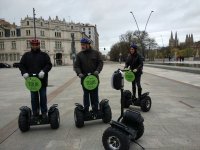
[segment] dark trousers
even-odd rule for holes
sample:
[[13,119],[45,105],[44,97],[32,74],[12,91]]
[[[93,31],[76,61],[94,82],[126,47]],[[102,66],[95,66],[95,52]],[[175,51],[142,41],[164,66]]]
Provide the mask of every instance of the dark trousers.
[[91,91],[87,90],[86,91],[83,87],[83,99],[84,107],[85,111],[89,111],[90,103],[91,101],[92,110],[94,111],[98,111],[99,100],[98,95],[98,86],[96,89]]
[[33,115],[39,115],[40,108],[39,110],[40,107],[41,109],[41,113],[44,114],[42,113],[47,113],[47,100],[46,91],[46,87],[41,87],[41,89],[39,91],[35,92],[31,92],[31,103],[32,107]]
[[141,89],[142,91],[141,82],[141,73],[136,73],[135,75],[135,79],[132,83],[132,87],[133,97],[136,97],[136,86],[137,84],[138,92],[138,97],[142,96],[141,95]]

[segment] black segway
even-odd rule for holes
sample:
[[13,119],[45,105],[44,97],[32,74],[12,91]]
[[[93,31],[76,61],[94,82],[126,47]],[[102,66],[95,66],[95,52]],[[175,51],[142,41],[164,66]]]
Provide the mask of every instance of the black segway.
[[[124,102],[123,104],[124,94],[123,90],[124,84],[124,76],[122,71],[120,70],[116,70],[118,71],[115,71],[112,77],[112,87],[117,90],[120,90],[121,92],[121,114],[117,121],[111,121],[110,125],[112,126],[108,128],[104,131],[102,138],[103,145],[106,150],[128,150],[130,146],[130,142],[132,141],[138,144],[139,145],[136,141],[138,139],[143,135],[144,131],[144,126],[143,124],[144,120],[139,111],[127,110],[124,113]],[[140,146],[143,148],[141,145]]]
[[[18,123],[19,129],[23,132],[25,132],[29,130],[30,128],[30,126],[39,125],[50,124],[50,125],[52,129],[56,129],[59,128],[60,120],[59,111],[57,107],[58,106],[57,104],[53,104],[48,111],[48,116],[44,117],[41,114],[37,116],[33,116],[32,111],[29,107],[25,106],[20,107],[20,113],[18,119]],[[41,87],[41,82],[39,78],[35,75],[32,76],[27,78],[25,82],[26,86],[29,90],[34,92],[39,91],[39,90]]]
[[[109,123],[111,121],[112,115],[111,109],[109,105],[109,100],[105,99],[103,99],[99,104],[99,110],[96,112],[95,112],[92,110],[91,110],[88,112],[85,111],[83,105],[79,104],[80,103],[75,103],[74,116],[75,124],[77,128],[80,128],[84,126],[84,121],[88,121],[92,120],[103,119],[101,120],[105,123]],[[87,76],[83,77],[82,82],[83,88],[90,91],[96,89],[99,84],[99,80],[98,79],[95,75],[89,74]]]
[[[141,94],[141,97],[140,98],[132,97],[132,93],[128,90],[124,90],[123,92],[124,98],[124,107],[127,108],[131,105],[138,106],[142,108],[140,109],[144,112],[148,112],[151,108],[152,102],[148,92]],[[131,70],[123,70],[125,73],[125,78],[127,81],[132,83],[132,82],[135,78],[135,72]]]

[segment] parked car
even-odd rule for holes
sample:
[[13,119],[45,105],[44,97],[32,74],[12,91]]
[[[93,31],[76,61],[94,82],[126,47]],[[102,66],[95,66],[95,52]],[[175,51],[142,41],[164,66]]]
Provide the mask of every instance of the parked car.
[[0,63],[0,68],[11,68],[11,65],[10,65],[6,63]]
[[19,68],[20,63],[18,62],[14,63],[13,64],[14,69],[15,68]]

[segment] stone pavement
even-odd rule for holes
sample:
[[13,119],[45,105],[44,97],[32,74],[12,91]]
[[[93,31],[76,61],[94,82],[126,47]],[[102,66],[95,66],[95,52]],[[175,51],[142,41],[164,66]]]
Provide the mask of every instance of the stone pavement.
[[[49,125],[33,127],[27,133],[21,133],[17,126],[17,122],[16,122],[19,112],[19,107],[23,105],[30,106],[30,94],[25,88],[23,79],[20,75],[18,69],[1,69],[0,84],[0,138],[7,134],[2,141],[0,145],[0,150],[71,150],[104,150],[101,139],[103,132],[110,124],[104,124],[101,120],[86,122],[84,127],[80,129],[77,129],[74,124],[73,109],[74,111],[74,103],[77,102],[82,103],[82,90],[80,86],[80,80],[78,79],[73,71],[72,66],[66,66],[64,67],[54,67],[51,71],[49,77],[49,82],[48,93],[49,101],[48,106],[49,106],[56,102],[59,106],[61,121],[60,128],[56,130],[50,129]],[[151,150],[173,150],[200,150],[200,108],[200,84],[199,75],[190,73],[186,73],[155,68],[145,66],[142,78],[143,92],[149,91],[152,99],[152,107],[150,111],[146,113],[143,112],[137,107],[130,106],[130,109],[139,110],[144,118],[144,123],[145,129],[144,134],[138,141],[144,148]],[[104,65],[104,68],[100,75],[100,82],[99,93],[100,99],[107,98],[109,100],[113,115],[113,120],[117,120],[120,113],[120,92],[111,88],[110,81],[113,72],[118,68],[122,68],[122,64],[109,63]],[[133,150],[140,150],[140,147],[133,143],[132,142],[130,149]],[[131,84],[125,81],[125,89],[131,89]],[[8,134],[8,129],[12,130],[11,134]]]

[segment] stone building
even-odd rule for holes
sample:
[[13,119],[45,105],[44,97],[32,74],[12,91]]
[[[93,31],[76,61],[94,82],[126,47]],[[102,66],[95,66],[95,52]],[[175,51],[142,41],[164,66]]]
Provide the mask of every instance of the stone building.
[[[57,15],[55,19],[48,18],[48,20],[44,20],[42,17],[35,19],[36,33],[36,37],[40,40],[40,44],[41,50],[49,54],[51,60],[54,65],[62,65],[71,64],[73,61],[77,52],[81,49],[80,44],[80,38],[85,37],[90,38],[92,42],[92,46],[97,50],[99,50],[98,32],[97,31],[96,24],[95,26],[87,24],[68,22],[64,21],[66,19],[60,20]],[[0,62],[5,62],[12,65],[14,62],[19,62],[21,57],[25,52],[30,50],[30,45],[29,41],[35,37],[34,26],[34,22],[32,17],[28,16],[21,20],[20,26],[16,26],[15,24],[11,24],[3,19],[0,19]]]
[[171,30],[171,36],[169,40],[169,47],[177,47],[179,45],[179,41],[177,37],[177,32],[175,33],[175,37],[173,39],[173,34]]

